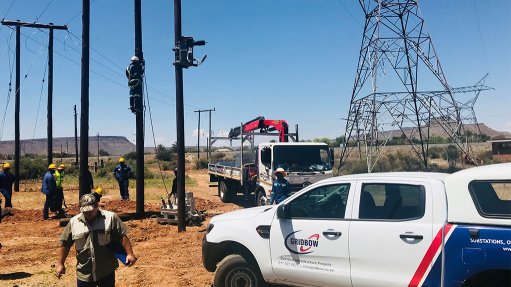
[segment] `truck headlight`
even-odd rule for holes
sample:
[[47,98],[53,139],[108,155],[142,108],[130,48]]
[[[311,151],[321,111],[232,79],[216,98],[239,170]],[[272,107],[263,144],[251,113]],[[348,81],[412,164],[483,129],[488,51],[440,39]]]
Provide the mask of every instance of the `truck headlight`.
[[214,228],[214,224],[210,223],[209,223],[206,230],[206,234],[207,234]]

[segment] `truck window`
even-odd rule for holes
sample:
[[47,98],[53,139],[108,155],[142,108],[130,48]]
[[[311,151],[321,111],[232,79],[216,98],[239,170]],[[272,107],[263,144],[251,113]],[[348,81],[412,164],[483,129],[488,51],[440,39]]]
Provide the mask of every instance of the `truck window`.
[[294,145],[290,146],[278,146],[274,146],[273,154],[274,166],[275,168],[280,167],[284,168],[288,172],[318,172],[328,171],[332,169],[329,158],[329,151],[327,146]]
[[261,161],[263,165],[267,168],[271,168],[271,149],[267,147],[265,147],[261,149]]
[[359,212],[359,219],[378,220],[409,220],[421,218],[424,214],[425,204],[425,188],[420,185],[397,184],[379,183],[372,183],[368,184],[363,184],[360,201]]
[[288,205],[288,216],[291,218],[314,219],[344,219],[347,199],[349,194],[350,184],[337,184],[333,185],[322,186],[311,190],[290,202]]
[[476,207],[481,216],[486,217],[492,217],[511,218],[511,181],[472,181],[469,185],[469,190]]

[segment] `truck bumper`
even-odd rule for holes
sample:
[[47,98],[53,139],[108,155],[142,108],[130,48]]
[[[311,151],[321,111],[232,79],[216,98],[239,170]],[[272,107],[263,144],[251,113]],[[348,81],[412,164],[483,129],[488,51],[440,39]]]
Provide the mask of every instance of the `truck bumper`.
[[206,236],[204,236],[202,243],[202,259],[203,265],[207,271],[212,272],[216,271],[216,266],[218,262],[218,258],[220,258],[223,251],[223,248],[221,247],[222,243],[215,243],[209,242],[206,240]]

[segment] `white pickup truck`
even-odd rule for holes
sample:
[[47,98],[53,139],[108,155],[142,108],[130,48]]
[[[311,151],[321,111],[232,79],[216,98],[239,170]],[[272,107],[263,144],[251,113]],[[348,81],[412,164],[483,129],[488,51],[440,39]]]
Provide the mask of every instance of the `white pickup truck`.
[[213,217],[209,223],[202,247],[203,263],[207,270],[215,273],[214,286],[264,286],[268,284],[299,286],[351,286],[356,287],[427,286],[498,287],[511,286],[511,163],[471,168],[452,174],[418,172],[402,173],[380,173],[342,176],[324,180],[306,187],[278,205],[244,209]]

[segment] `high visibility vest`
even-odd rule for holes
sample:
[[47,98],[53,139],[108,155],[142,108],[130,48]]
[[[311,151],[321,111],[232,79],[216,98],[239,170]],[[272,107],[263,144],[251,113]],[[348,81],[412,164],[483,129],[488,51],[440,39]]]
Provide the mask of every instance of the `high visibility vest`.
[[62,173],[57,170],[56,170],[54,174],[55,179],[56,183],[56,187],[61,188],[62,188],[62,185],[64,177],[63,171]]

